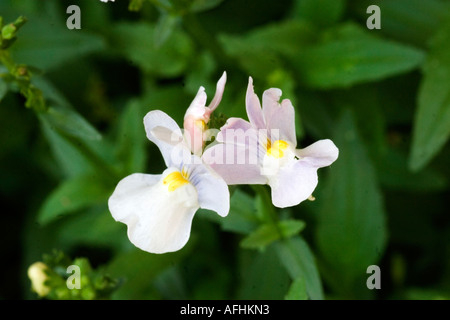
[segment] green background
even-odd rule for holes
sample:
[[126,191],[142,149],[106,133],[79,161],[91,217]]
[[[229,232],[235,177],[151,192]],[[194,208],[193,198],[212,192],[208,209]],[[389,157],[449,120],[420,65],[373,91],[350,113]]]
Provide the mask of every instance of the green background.
[[[37,299],[26,273],[29,265],[43,259],[56,268],[61,261],[49,257],[55,248],[71,259],[82,258],[83,271],[92,285],[89,294],[66,296],[55,293],[47,298],[101,298],[100,287],[94,279],[107,275],[120,283],[105,295],[114,299],[444,299],[450,298],[449,146],[450,122],[450,2],[436,0],[356,1],[334,0],[251,1],[231,0],[138,0],[107,3],[92,0],[68,1],[2,0],[0,6],[4,26],[24,15],[28,20],[17,32],[15,42],[0,52],[32,74],[26,79],[4,61],[0,66],[0,187],[2,210],[0,299]],[[244,101],[248,78],[252,75],[258,97],[269,87],[279,87],[295,106],[298,144],[301,148],[321,139],[332,139],[341,152],[336,163],[319,171],[319,184],[314,194],[316,201],[277,211],[266,197],[267,188],[231,187],[231,211],[226,219],[202,210],[195,215],[191,237],[186,247],[174,253],[155,255],[137,250],[127,239],[125,226],[112,220],[106,201],[120,178],[135,172],[159,174],[165,167],[157,147],[146,139],[142,119],[149,110],[162,109],[181,125],[184,113],[201,85],[205,87],[210,102],[222,71],[229,75],[223,99],[215,115],[246,118]],[[368,30],[366,7],[376,3],[381,9],[381,30]],[[67,6],[77,4],[81,10],[81,30],[67,30]],[[380,265],[381,290],[369,290],[366,285],[368,265]]]

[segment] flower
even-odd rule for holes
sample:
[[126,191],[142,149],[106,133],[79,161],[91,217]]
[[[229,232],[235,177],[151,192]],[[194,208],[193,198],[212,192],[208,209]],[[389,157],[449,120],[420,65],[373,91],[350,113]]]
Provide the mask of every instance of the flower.
[[41,298],[49,294],[50,289],[45,283],[49,278],[45,271],[48,270],[47,265],[42,262],[38,261],[29,266],[27,273],[28,276],[31,281],[33,291],[35,291]]
[[192,220],[196,211],[200,208],[213,210],[223,217],[227,215],[229,210],[229,192],[228,187],[224,180],[204,164],[199,157],[192,155],[183,140],[182,133],[175,121],[162,111],[156,110],[148,113],[143,119],[147,137],[159,147],[167,167],[162,174],[157,175],[138,173],[132,174],[122,179],[116,187],[108,202],[109,209],[114,219],[126,224],[129,239],[135,246],[145,251],[153,253],[163,253],[176,251],[182,248],[187,242],[190,236]]
[[228,184],[268,184],[271,188],[272,201],[275,206],[283,208],[296,205],[312,196],[312,194],[318,183],[317,169],[323,167],[331,165],[338,157],[338,149],[331,140],[327,139],[318,141],[303,149],[296,149],[297,144],[295,129],[295,111],[290,100],[285,99],[279,102],[282,92],[279,88],[272,88],[265,91],[262,98],[262,108],[259,100],[253,89],[253,81],[250,76],[246,96],[246,109],[249,122],[239,118],[230,118],[220,131],[216,138],[219,143],[207,148],[202,157],[203,161],[209,164],[215,171],[221,175]]
[[99,0],[102,2],[108,2],[109,1],[113,2],[116,0]]
[[226,73],[225,71],[217,83],[215,96],[207,108],[206,105],[207,96],[205,92],[205,88],[201,86],[198,91],[196,96],[187,110],[184,117],[184,125],[186,140],[192,152],[197,155],[201,155],[206,140],[205,133],[211,114],[218,106],[222,98],[226,81]]

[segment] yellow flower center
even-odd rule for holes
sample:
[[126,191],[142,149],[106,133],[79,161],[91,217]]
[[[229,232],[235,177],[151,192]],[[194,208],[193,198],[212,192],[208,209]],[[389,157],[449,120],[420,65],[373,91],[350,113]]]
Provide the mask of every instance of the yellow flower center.
[[207,128],[207,126],[204,120],[195,120],[195,125],[203,131],[205,131]]
[[174,191],[178,188],[188,183],[189,183],[188,178],[188,174],[184,169],[180,172],[181,171],[175,171],[167,175],[163,180],[163,185],[167,185],[169,193],[170,192]]
[[282,158],[284,155],[284,151],[288,148],[289,144],[286,141],[282,140],[277,140],[272,144],[270,140],[268,138],[267,143],[267,154],[277,159]]

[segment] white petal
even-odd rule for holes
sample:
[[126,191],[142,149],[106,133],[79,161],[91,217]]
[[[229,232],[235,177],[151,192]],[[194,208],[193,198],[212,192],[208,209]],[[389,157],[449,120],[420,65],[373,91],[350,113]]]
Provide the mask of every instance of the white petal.
[[160,175],[133,174],[120,181],[109,200],[108,205],[114,219],[127,224],[129,239],[135,246],[145,251],[153,253],[161,253],[177,251],[183,247],[189,239],[193,217],[199,206],[197,192],[194,186],[189,183],[179,187],[171,192],[162,182],[163,178],[176,169],[170,168]]
[[210,113],[214,111],[220,103],[220,102],[222,98],[227,78],[226,72],[224,72],[221,77],[218,81],[216,87],[216,91],[213,99],[211,102],[208,107],[208,112]]
[[323,139],[325,140],[320,140],[303,149],[297,149],[296,153],[300,158],[304,158],[304,160],[309,162],[313,166],[318,168],[331,165],[338,157],[339,153],[338,149],[332,141],[328,139]]
[[[174,144],[182,140],[183,142],[176,145],[181,148],[188,148],[184,144],[182,132],[177,123],[169,116],[165,113],[159,110],[155,110],[148,112],[144,118],[144,123],[146,134],[148,139],[157,145],[161,152],[167,167],[169,167],[175,164],[173,160],[174,156]],[[175,155],[179,155],[177,151]],[[170,139],[170,141],[166,140]]]
[[206,105],[207,96],[205,92],[205,88],[201,86],[198,91],[195,97],[186,111],[186,112],[184,117],[192,116],[196,119],[202,119],[206,110],[205,104]]
[[217,174],[203,164],[192,166],[192,170],[189,179],[195,187],[198,193],[199,204],[201,208],[212,210],[216,212],[223,217],[227,216],[230,206],[230,196],[228,187],[225,181]]
[[317,168],[312,166],[307,162],[299,160],[293,161],[279,169],[278,175],[268,181],[272,191],[272,201],[275,206],[281,208],[294,206],[307,199],[312,194],[318,183]]

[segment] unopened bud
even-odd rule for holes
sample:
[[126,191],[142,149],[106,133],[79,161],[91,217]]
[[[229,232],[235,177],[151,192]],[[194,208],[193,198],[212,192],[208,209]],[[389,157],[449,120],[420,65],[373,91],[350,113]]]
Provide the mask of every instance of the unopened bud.
[[49,287],[45,285],[45,281],[48,279],[48,275],[45,272],[48,268],[44,263],[40,262],[34,262],[28,269],[28,276],[30,279],[32,284],[32,288],[39,296],[43,297],[47,295],[50,291]]

